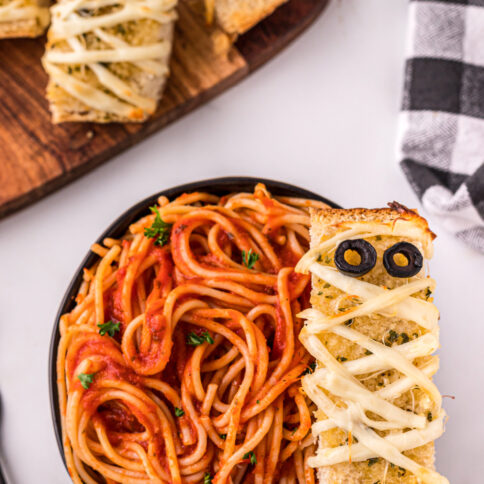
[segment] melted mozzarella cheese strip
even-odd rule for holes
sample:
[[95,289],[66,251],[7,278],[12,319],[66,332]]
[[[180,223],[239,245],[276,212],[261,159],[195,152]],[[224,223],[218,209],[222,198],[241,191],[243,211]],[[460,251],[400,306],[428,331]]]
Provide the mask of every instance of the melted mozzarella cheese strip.
[[[416,293],[427,288],[434,288],[435,282],[428,277],[417,279],[391,290],[345,275],[332,268],[315,262],[320,256],[334,250],[341,241],[378,235],[405,235],[406,239],[412,235],[416,238],[415,242],[430,255],[433,250],[412,225],[402,223],[389,226],[372,223],[353,223],[345,230],[324,241],[304,255],[297,268],[301,272],[309,272],[351,296],[356,295],[364,302],[339,314],[327,315],[316,309],[308,309],[297,315],[306,319],[306,324],[299,337],[308,352],[313,355],[322,367],[303,377],[302,384],[305,391],[327,418],[315,423],[312,428],[314,437],[337,426],[350,433],[359,440],[357,444],[319,450],[316,456],[309,458],[309,464],[314,467],[333,465],[350,460],[360,461],[375,457],[381,457],[394,464],[409,470],[423,483],[448,483],[446,478],[405,456],[401,452],[423,445],[436,439],[443,433],[445,413],[441,408],[441,394],[430,378],[438,369],[438,361],[434,357],[418,368],[413,362],[415,358],[431,355],[438,347],[438,311],[432,303],[411,297]],[[407,343],[389,347],[368,337],[344,324],[348,319],[376,314],[411,320],[429,332]],[[439,410],[430,423],[425,416],[406,411],[392,403],[397,397],[417,386],[424,390]],[[323,332],[331,332],[366,349],[371,354],[355,360],[340,362],[329,351],[320,339]],[[403,374],[398,379],[376,391],[369,391],[356,376],[370,373],[370,377],[391,369]],[[335,404],[328,394],[332,395],[345,404],[345,409]],[[383,438],[374,430],[393,430]],[[375,420],[368,417],[367,412],[377,415],[383,420]]]
[[[176,0],[63,0],[52,7],[52,24],[49,34],[50,44],[62,40],[66,41],[71,50],[63,50],[48,48],[43,59],[44,66],[53,81],[71,95],[91,108],[135,120],[142,119],[145,113],[150,115],[155,111],[158,98],[141,95],[122,78],[103,64],[109,63],[129,63],[150,76],[165,77],[168,73],[167,61],[171,51],[171,38],[141,45],[131,45],[123,38],[108,32],[105,29],[127,22],[150,20],[163,24],[172,23],[176,18]],[[93,72],[100,87],[96,87],[78,79],[74,76],[70,68],[68,73],[60,67],[64,65],[86,66]],[[86,49],[84,36],[88,32],[108,46],[98,49]],[[96,14],[97,8],[116,7],[116,9],[103,14]],[[124,26],[120,32],[125,33]]]
[[9,22],[23,20],[29,20],[38,19],[41,25],[47,25],[49,18],[49,11],[48,7],[42,7],[34,2],[26,0],[13,0],[13,1],[2,6],[0,6],[0,22]]

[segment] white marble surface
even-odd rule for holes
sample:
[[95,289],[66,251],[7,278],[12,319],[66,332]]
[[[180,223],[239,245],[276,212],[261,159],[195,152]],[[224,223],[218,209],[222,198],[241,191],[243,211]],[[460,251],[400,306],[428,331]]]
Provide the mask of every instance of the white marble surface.
[[[0,222],[0,389],[3,401],[1,443],[13,484],[65,484],[69,482],[55,443],[49,409],[47,359],[51,330],[58,305],[74,272],[92,241],[125,209],[147,195],[177,184],[222,175],[250,175],[279,179],[314,190],[346,206],[381,206],[394,199],[415,207],[418,203],[395,162],[396,117],[400,100],[407,0],[334,0],[328,10],[301,39],[250,78],[202,108],[38,204]],[[436,381],[444,394],[455,394],[455,400],[444,400],[450,417],[445,435],[438,441],[437,467],[454,483],[475,484],[484,473],[484,448],[482,412],[484,319],[479,299],[483,297],[484,257],[468,249],[434,226],[438,236],[431,271],[439,283],[436,300],[442,314],[442,365]]]

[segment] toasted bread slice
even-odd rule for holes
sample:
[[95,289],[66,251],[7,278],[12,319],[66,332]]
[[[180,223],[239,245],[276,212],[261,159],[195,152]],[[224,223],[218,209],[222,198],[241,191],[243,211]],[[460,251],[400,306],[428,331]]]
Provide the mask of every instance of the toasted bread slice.
[[169,72],[169,60],[171,54],[176,0],[122,0],[104,1],[100,8],[93,8],[93,1],[61,0],[52,9],[52,24],[49,30],[46,52],[43,58],[43,65],[49,76],[47,95],[54,122],[75,121],[89,121],[101,123],[114,122],[142,122],[155,112]]
[[35,37],[42,35],[48,25],[50,20],[49,9],[49,0],[0,0],[0,38]]
[[[429,229],[426,221],[415,212],[395,203],[387,209],[326,209],[311,213],[311,248],[298,265],[297,270],[312,273],[312,309],[301,313],[307,322],[300,337],[306,348],[316,358],[317,369],[302,379],[303,388],[318,406],[313,432],[320,446],[309,464],[318,468],[319,482],[327,484],[421,483],[442,483],[449,482],[434,471],[434,441],[443,431],[445,414],[441,408],[441,396],[431,379],[438,367],[438,357],[432,354],[438,346],[438,313],[430,296],[435,283],[424,274],[424,267],[411,277],[397,277],[390,275],[382,261],[384,251],[401,242],[409,242],[427,259],[432,256],[432,242],[434,235]],[[344,240],[364,239],[376,250],[376,263],[366,274],[351,277],[337,269],[335,263],[335,250]],[[348,249],[343,255],[347,263],[356,266],[364,262],[361,255]],[[395,264],[405,265],[405,261],[393,257]]]
[[[216,21],[227,34],[238,35],[244,33],[267,16],[271,14],[276,8],[288,0],[205,0],[207,11],[210,12],[213,10]],[[212,14],[209,13],[209,19]]]

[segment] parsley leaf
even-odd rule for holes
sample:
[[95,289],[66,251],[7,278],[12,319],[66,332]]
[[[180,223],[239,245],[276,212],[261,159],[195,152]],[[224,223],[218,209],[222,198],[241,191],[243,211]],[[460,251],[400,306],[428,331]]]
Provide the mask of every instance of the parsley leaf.
[[115,323],[111,321],[109,321],[103,324],[98,324],[96,325],[100,328],[98,333],[102,336],[104,336],[107,332],[110,337],[114,336],[115,332],[120,331],[120,323],[118,322]]
[[251,250],[250,248],[248,252],[242,251],[242,257],[244,265],[249,269],[252,269],[254,265],[257,261],[259,259],[259,255],[256,253]]
[[96,373],[88,374],[81,373],[77,376],[81,384],[84,389],[89,389],[90,386],[93,382],[93,378],[95,374]]
[[190,332],[187,336],[187,344],[194,346],[197,346],[202,344],[206,341],[207,343],[212,344],[214,343],[214,340],[206,330],[205,332],[203,332],[201,336],[199,336],[194,332]]
[[226,440],[227,434],[220,434],[220,438],[223,440]]
[[243,459],[250,459],[250,463],[251,465],[255,465],[257,462],[257,460],[254,452],[253,451],[247,452],[249,453],[244,454]]
[[377,457],[373,458],[369,458],[368,461],[368,465],[369,467],[375,464],[379,461],[379,458]]
[[203,480],[203,484],[211,484],[212,482],[212,478],[210,473],[205,473],[204,476]]
[[176,407],[175,408],[175,415],[176,417],[180,417],[184,415],[185,413],[183,409]]
[[154,245],[164,246],[168,242],[172,225],[166,223],[162,220],[159,212],[157,206],[152,206],[154,207],[150,207],[151,212],[156,214],[155,219],[151,227],[146,227],[144,231],[144,235],[148,238],[154,238],[155,240]]

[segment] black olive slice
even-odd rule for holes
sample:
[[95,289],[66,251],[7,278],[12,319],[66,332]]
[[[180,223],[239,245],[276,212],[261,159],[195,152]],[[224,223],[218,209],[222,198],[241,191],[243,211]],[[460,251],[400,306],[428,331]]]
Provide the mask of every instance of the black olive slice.
[[[414,276],[422,269],[423,263],[423,256],[417,247],[410,243],[406,242],[399,242],[390,247],[384,252],[383,261],[384,266],[389,274],[394,277],[402,278],[406,278]],[[403,266],[396,264],[394,257],[398,254],[403,255],[408,261],[407,265]]]
[[[375,266],[377,258],[376,250],[374,248],[371,244],[363,239],[355,239],[353,240],[346,240],[339,244],[336,250],[334,260],[335,264],[339,271],[348,276],[355,277],[361,276],[367,273]],[[346,261],[345,254],[348,250],[353,250],[359,254],[361,260],[358,265],[353,265]]]

